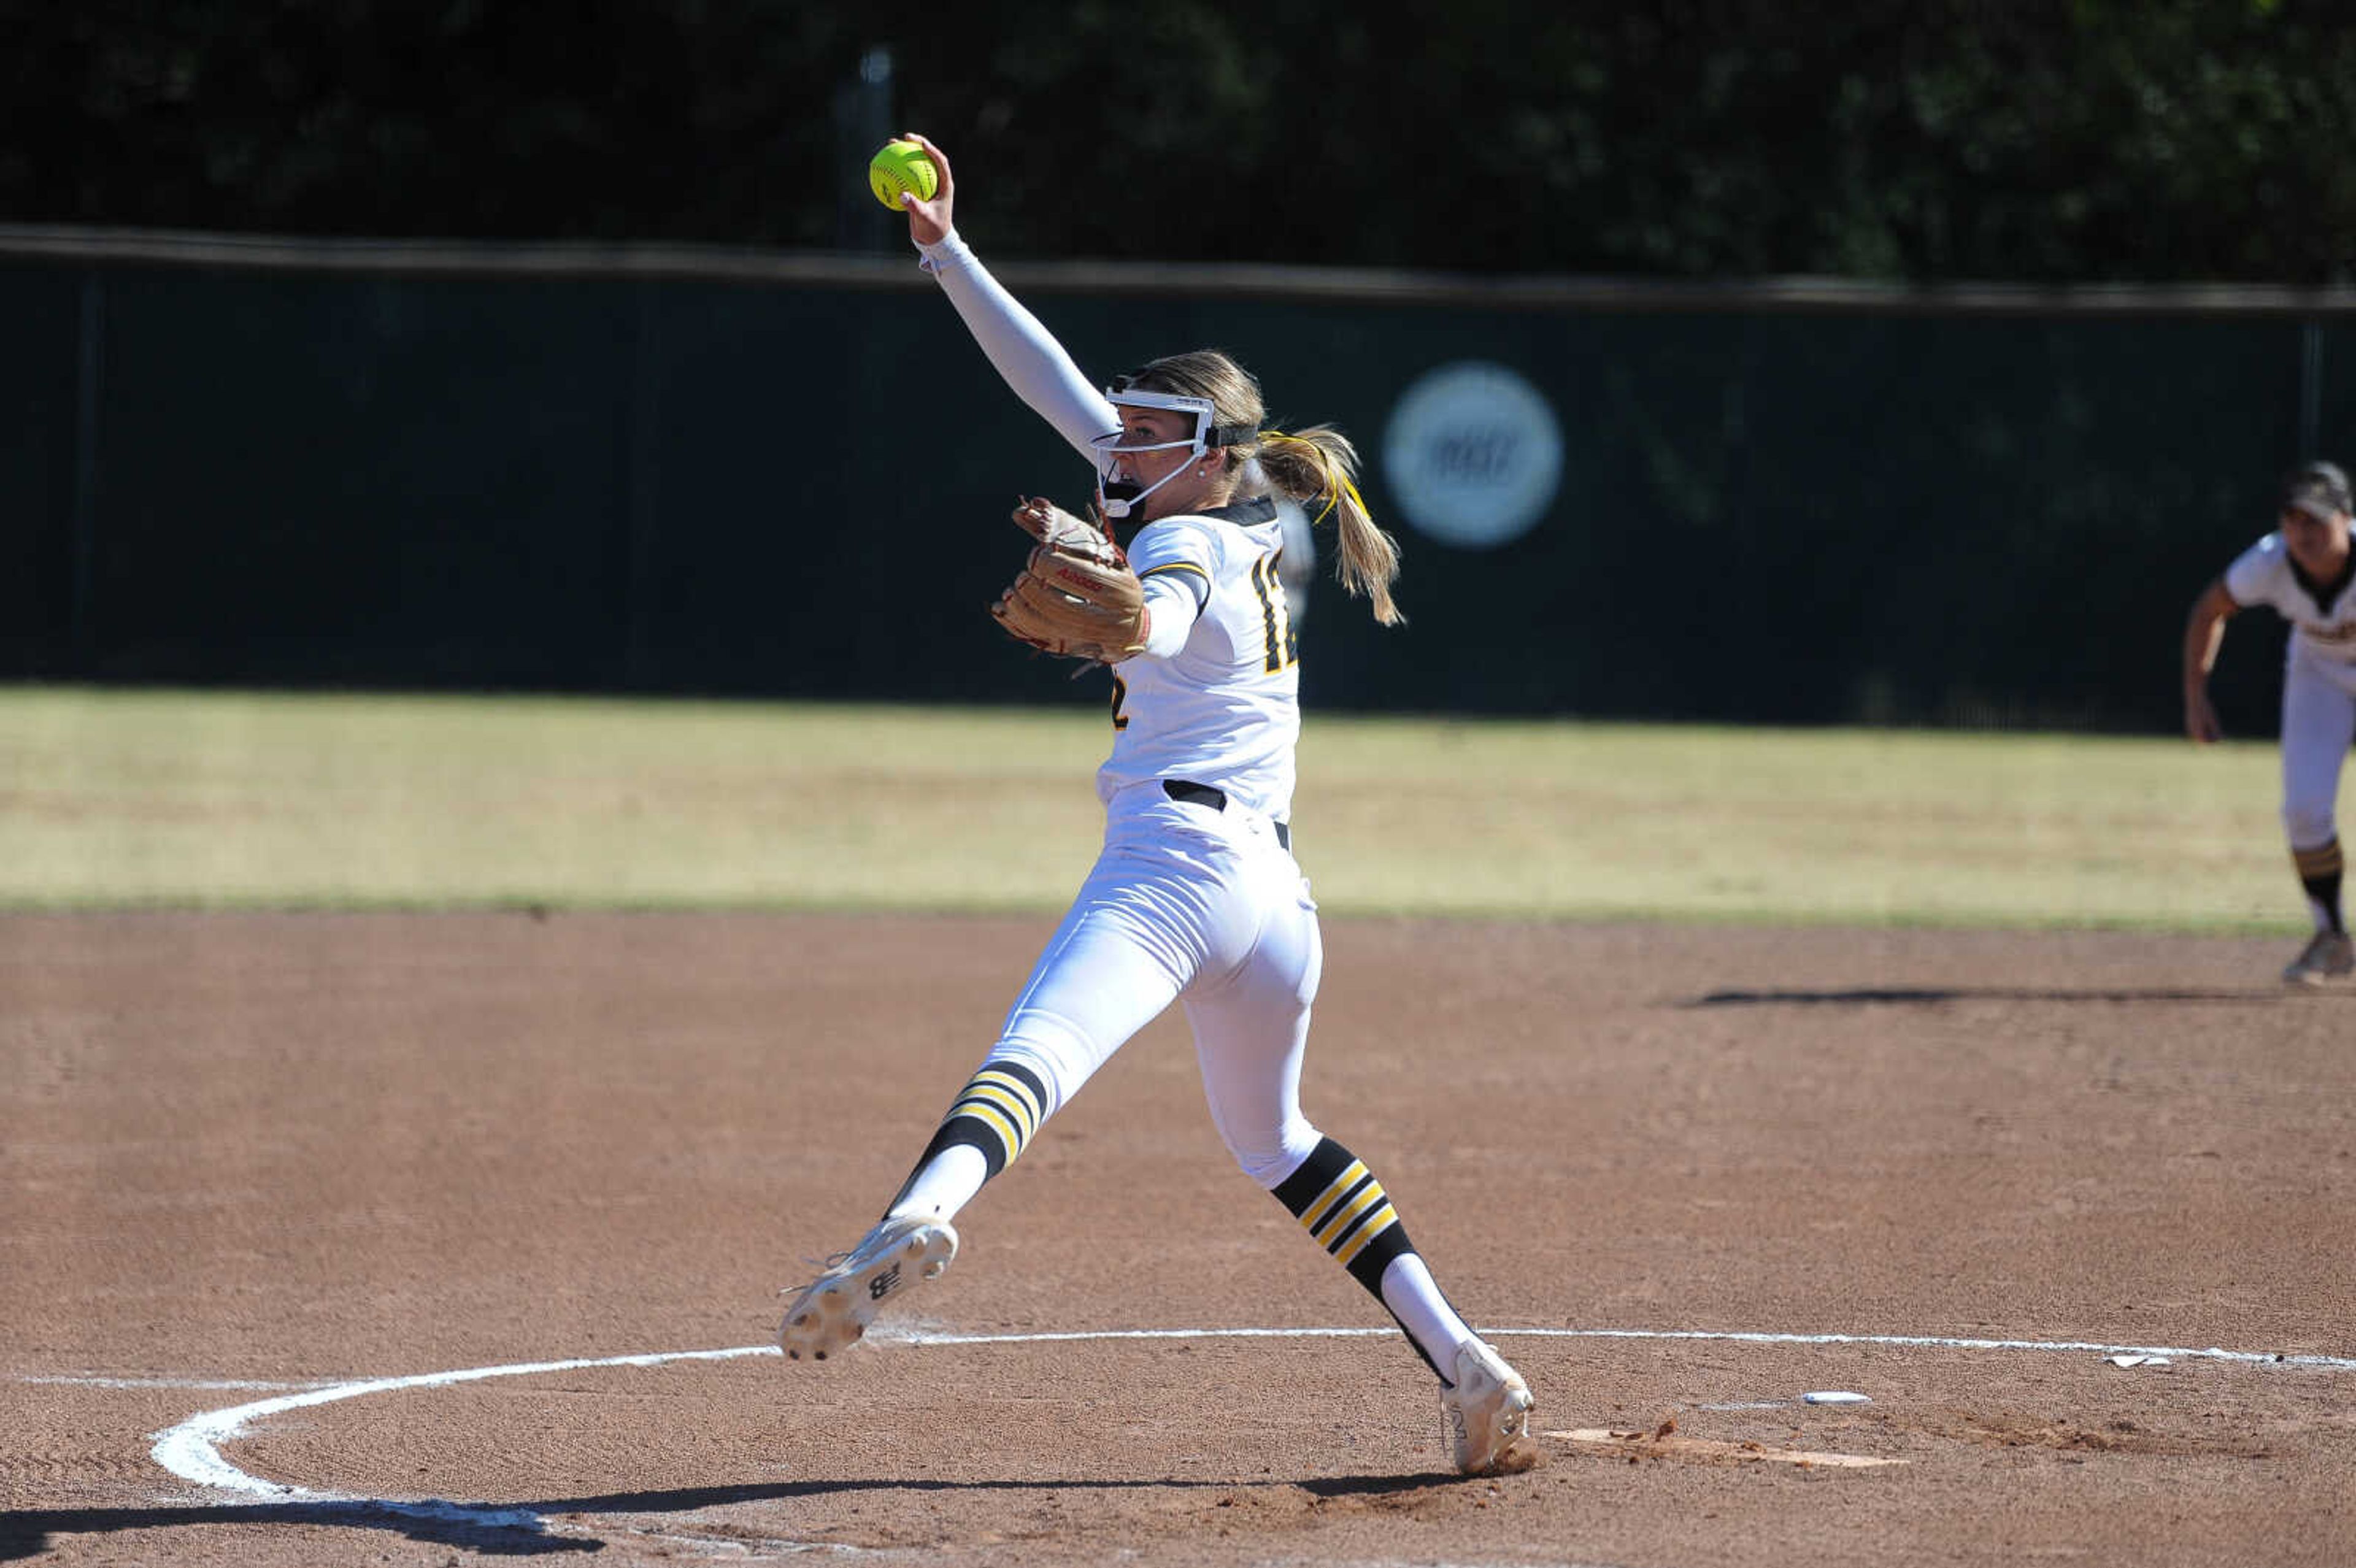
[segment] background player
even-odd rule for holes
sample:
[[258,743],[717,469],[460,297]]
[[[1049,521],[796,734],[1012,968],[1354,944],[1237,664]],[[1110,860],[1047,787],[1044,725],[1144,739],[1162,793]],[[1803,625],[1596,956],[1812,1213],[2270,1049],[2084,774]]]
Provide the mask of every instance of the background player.
[[2292,472],[2282,487],[2278,528],[2249,547],[2194,602],[2186,628],[2182,659],[2186,730],[2195,742],[2213,742],[2221,732],[2206,686],[2229,618],[2240,609],[2264,603],[2290,622],[2281,705],[2282,821],[2314,923],[2313,936],[2283,973],[2288,983],[2315,985],[2356,971],[2356,949],[2345,928],[2341,905],[2343,858],[2335,826],[2335,803],[2341,764],[2356,737],[2356,553],[2351,553],[2351,485],[2341,468],[2317,461]]
[[1361,1160],[1304,1117],[1299,1081],[1323,955],[1315,908],[1289,846],[1299,711],[1297,651],[1279,570],[1283,540],[1276,494],[1337,520],[1342,581],[1391,624],[1397,546],[1369,517],[1355,486],[1355,451],[1337,431],[1268,431],[1258,384],[1222,352],[1200,351],[1161,358],[1100,393],[1052,336],[998,284],[953,229],[951,168],[938,149],[915,137],[935,159],[940,180],[934,200],[906,199],[913,240],[975,339],[1011,387],[1066,438],[1098,474],[1099,508],[1137,527],[1129,553],[1145,598],[1134,632],[1142,650],[1115,664],[1113,748],[1097,780],[1107,819],[1103,852],[1009,1011],[1001,1038],[956,1098],[884,1220],[787,1307],[779,1339],[789,1359],[822,1360],[858,1339],[882,1302],[948,1266],[958,1244],[951,1220],[1122,1044],[1175,999],[1186,1011],[1215,1125],[1239,1164],[1388,1310],[1440,1380],[1443,1426],[1456,1465],[1468,1475],[1526,1466],[1529,1393],[1523,1381],[1455,1312],[1415,1249],[1386,1189]]

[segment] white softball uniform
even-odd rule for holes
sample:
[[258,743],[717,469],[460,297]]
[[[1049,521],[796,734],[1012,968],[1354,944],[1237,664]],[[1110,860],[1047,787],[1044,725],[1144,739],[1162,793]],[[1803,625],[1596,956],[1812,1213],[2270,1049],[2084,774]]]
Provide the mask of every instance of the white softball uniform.
[[2238,606],[2269,605],[2291,624],[2286,654],[2281,720],[2282,819],[2293,850],[2321,848],[2335,837],[2335,804],[2341,763],[2356,736],[2356,559],[2334,583],[2317,583],[2297,566],[2277,532],[2265,536],[2233,560],[2223,576],[2225,589]]
[[1297,649],[1278,567],[1285,541],[1274,504],[1264,497],[1223,507],[1209,515],[1167,517],[1141,528],[1129,548],[1131,563],[1150,590],[1154,632],[1146,655],[1115,667],[1114,746],[1097,780],[1098,795],[1108,802],[1125,788],[1153,780],[1175,778],[1215,784],[1235,803],[1278,822],[1290,820],[1299,729]]
[[[1152,624],[1146,651],[1114,667],[1113,746],[1096,780],[1107,826],[1101,854],[1016,999],[987,1061],[1027,1066],[1044,1085],[1050,1116],[1130,1038],[1175,1000],[1189,1017],[1213,1121],[1245,1172],[1274,1189],[1315,1150],[1322,1136],[1299,1109],[1301,1065],[1323,958],[1314,903],[1289,847],[1299,715],[1295,639],[1279,570],[1284,535],[1274,503],[1263,496],[1202,514],[1160,518],[1140,529],[1128,550],[1145,587]],[[1119,429],[1119,414],[1049,333],[1001,287],[955,234],[924,251],[926,262],[1001,377],[1095,467],[1095,438]]]

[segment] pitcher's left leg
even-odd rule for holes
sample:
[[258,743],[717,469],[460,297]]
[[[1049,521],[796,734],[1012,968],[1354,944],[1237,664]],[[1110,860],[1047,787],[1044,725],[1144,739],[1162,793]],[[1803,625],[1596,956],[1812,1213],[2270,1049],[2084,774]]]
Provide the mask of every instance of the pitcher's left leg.
[[1278,1200],[1399,1324],[1409,1344],[1440,1381],[1443,1429],[1455,1463],[1466,1475],[1525,1468],[1537,1455],[1524,1439],[1532,1399],[1525,1382],[1457,1314],[1418,1253],[1387,1190],[1362,1161],[1308,1121],[1299,1105],[1299,1084],[1313,998],[1322,969],[1322,939],[1305,898],[1301,909],[1271,923],[1250,963],[1217,983],[1201,982],[1184,997],[1215,1125],[1243,1169]]

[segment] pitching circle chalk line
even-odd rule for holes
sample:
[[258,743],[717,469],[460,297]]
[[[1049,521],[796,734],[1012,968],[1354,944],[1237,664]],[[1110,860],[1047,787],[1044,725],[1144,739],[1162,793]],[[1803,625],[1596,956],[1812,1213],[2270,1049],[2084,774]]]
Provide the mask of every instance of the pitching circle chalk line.
[[[187,1482],[272,1501],[335,1504],[490,1528],[545,1531],[545,1520],[528,1509],[487,1509],[439,1501],[413,1502],[360,1497],[273,1482],[243,1472],[221,1456],[220,1445],[236,1439],[252,1423],[279,1413],[382,1392],[434,1388],[496,1378],[610,1367],[652,1367],[675,1362],[779,1355],[774,1344],[510,1364],[347,1381],[198,1413],[155,1435],[151,1455],[161,1467]],[[1687,1340],[1795,1346],[1872,1346],[2012,1352],[2129,1354],[2356,1373],[2356,1358],[2158,1346],[1903,1335],[1501,1327],[1478,1330],[1487,1338]],[[1352,1327],[1132,1329],[990,1334],[910,1332],[871,1334],[874,1342],[926,1347],[1129,1340],[1371,1338],[1395,1335],[1397,1328]]]

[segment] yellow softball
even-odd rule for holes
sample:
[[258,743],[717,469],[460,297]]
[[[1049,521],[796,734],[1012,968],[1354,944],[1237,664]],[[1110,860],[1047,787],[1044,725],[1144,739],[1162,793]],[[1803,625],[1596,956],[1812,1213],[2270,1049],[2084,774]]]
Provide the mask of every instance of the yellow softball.
[[871,190],[881,204],[895,211],[903,211],[902,192],[913,193],[918,200],[930,200],[938,189],[938,171],[927,154],[916,142],[894,138],[878,150],[871,159],[868,171]]

